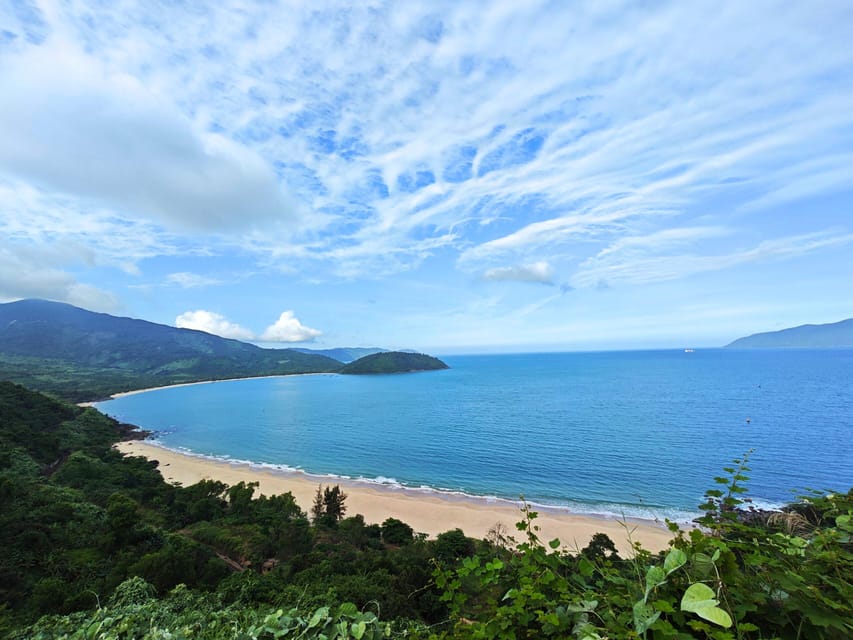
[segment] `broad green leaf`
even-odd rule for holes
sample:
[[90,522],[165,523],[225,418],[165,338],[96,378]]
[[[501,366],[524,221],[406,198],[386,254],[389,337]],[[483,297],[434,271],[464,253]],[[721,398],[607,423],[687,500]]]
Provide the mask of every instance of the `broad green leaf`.
[[702,618],[725,628],[729,628],[732,624],[732,620],[728,613],[718,607],[719,602],[715,597],[714,591],[709,587],[702,583],[695,583],[686,590],[682,598],[681,605],[681,610],[694,613]]
[[715,598],[715,592],[709,587],[702,583],[693,583],[685,592],[682,598],[681,605],[681,610],[686,611],[695,612],[697,607],[708,606],[715,606],[719,603]]
[[560,542],[559,538],[555,538],[548,543],[551,549],[556,549],[560,546]]
[[647,570],[646,579],[646,594],[650,593],[655,587],[665,582],[666,574],[663,568],[656,566],[652,566]]
[[308,624],[308,629],[313,628],[320,624],[321,621],[325,619],[328,615],[329,611],[329,607],[321,607],[314,613]]
[[703,574],[709,573],[713,567],[713,562],[711,557],[702,552],[698,552],[693,555],[693,565],[697,571]]
[[684,565],[687,561],[687,555],[681,549],[672,549],[667,555],[664,562],[664,569],[667,575],[671,574],[671,573]]
[[363,620],[356,623],[351,624],[351,634],[356,640],[360,640],[363,636],[366,629],[366,625]]
[[732,626],[732,620],[728,613],[719,607],[714,606],[709,608],[699,610],[695,612],[700,617],[713,623],[725,628],[728,628]]

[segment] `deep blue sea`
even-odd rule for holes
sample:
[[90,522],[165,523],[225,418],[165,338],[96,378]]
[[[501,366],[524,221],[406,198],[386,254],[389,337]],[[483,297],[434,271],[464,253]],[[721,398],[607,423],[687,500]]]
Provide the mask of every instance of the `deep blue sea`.
[[156,439],[166,447],[199,454],[411,488],[515,499],[522,494],[532,503],[567,507],[577,512],[686,519],[695,513],[704,493],[731,460],[753,448],[748,495],[761,505],[786,503],[807,488],[845,490],[853,486],[853,350],[748,350],[698,349],[690,354],[681,350],[460,356],[444,357],[451,370],[382,376],[313,375],[231,381],[158,390],[99,403],[98,408],[113,417],[157,432]]

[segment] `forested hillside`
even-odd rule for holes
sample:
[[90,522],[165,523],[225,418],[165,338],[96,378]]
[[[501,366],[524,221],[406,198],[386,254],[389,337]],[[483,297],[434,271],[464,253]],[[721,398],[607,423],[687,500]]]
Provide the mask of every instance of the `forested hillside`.
[[[302,610],[351,601],[360,610],[381,611],[384,619],[407,618],[415,623],[438,622],[446,616],[446,606],[431,582],[436,560],[444,564],[475,550],[475,543],[454,530],[428,543],[403,523],[392,519],[382,524],[367,525],[359,514],[347,514],[345,500],[329,501],[338,506],[327,513],[322,500],[313,522],[290,495],[258,496],[253,485],[228,486],[211,480],[181,489],[163,482],[153,462],[121,455],[110,446],[124,435],[118,424],[96,411],[64,404],[10,383],[0,383],[0,549],[0,599],[0,630],[28,624],[42,615],[90,611],[108,603],[139,604],[155,594],[164,597],[160,617],[172,612],[178,584],[181,603],[193,602],[192,611],[219,612],[210,619],[234,616],[248,627],[279,607],[301,606]],[[51,622],[44,629],[74,631],[82,622],[78,615]],[[129,584],[115,596],[118,586],[133,575],[143,579]]]
[[305,353],[290,349],[263,349],[254,345],[201,332],[87,311],[70,305],[42,300],[23,300],[0,305],[0,379],[8,379],[71,401],[100,399],[121,391],[193,381],[271,375],[337,371],[343,364],[324,355]]
[[5,381],[0,388],[0,633],[10,638],[158,638],[574,638],[592,640],[627,638],[809,638],[846,640],[853,632],[853,494],[814,494],[780,514],[742,510],[748,475],[747,459],[736,460],[707,495],[701,529],[676,533],[671,550],[655,556],[636,546],[631,557],[620,559],[608,537],[599,534],[581,551],[538,538],[535,512],[524,510],[514,539],[498,528],[484,541],[474,541],[455,529],[428,541],[398,519],[372,525],[346,510],[346,497],[339,487],[319,487],[310,517],[291,495],[257,496],[254,485],[227,486],[211,479],[187,488],[164,484],[154,462],[123,456],[110,446],[127,431],[97,411],[64,404]]

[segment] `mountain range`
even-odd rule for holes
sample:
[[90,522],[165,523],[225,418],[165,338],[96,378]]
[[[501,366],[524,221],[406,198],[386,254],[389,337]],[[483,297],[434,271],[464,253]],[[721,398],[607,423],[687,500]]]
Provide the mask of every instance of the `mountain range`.
[[[338,352],[349,361],[360,353],[360,349],[315,351],[302,349],[269,349],[191,329],[182,329],[141,320],[88,311],[68,304],[35,299],[0,304],[0,379],[5,379],[73,401],[93,400],[127,390],[206,380],[304,373],[339,372],[344,366],[344,362],[324,354]],[[425,357],[418,369],[438,368]],[[381,350],[368,349],[371,355]]]
[[853,317],[838,322],[816,325],[808,324],[771,332],[763,332],[740,338],[728,344],[725,348],[830,348],[853,347]]

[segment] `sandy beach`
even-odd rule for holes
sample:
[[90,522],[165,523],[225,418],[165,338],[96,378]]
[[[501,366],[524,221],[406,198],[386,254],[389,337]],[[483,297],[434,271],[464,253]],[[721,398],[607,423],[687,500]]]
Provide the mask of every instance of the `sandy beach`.
[[[347,494],[347,515],[362,514],[368,523],[380,523],[392,516],[407,523],[417,531],[433,536],[458,527],[470,537],[482,538],[499,523],[519,541],[521,537],[514,524],[522,517],[518,506],[508,501],[498,501],[438,493],[418,492],[370,485],[353,481],[337,481]],[[159,469],[166,480],[188,486],[203,479],[215,479],[231,485],[241,482],[259,482],[259,492],[270,496],[290,491],[304,511],[309,510],[319,483],[330,481],[298,472],[280,472],[247,465],[207,459],[172,451],[148,442],[136,440],[118,443],[115,447],[124,453],[159,461]],[[541,509],[536,521],[540,528],[540,537],[544,542],[558,537],[568,549],[581,549],[597,531],[606,533],[624,555],[630,548],[629,538],[641,542],[644,548],[654,551],[666,549],[671,533],[661,523],[633,520],[622,522],[616,520]]]

